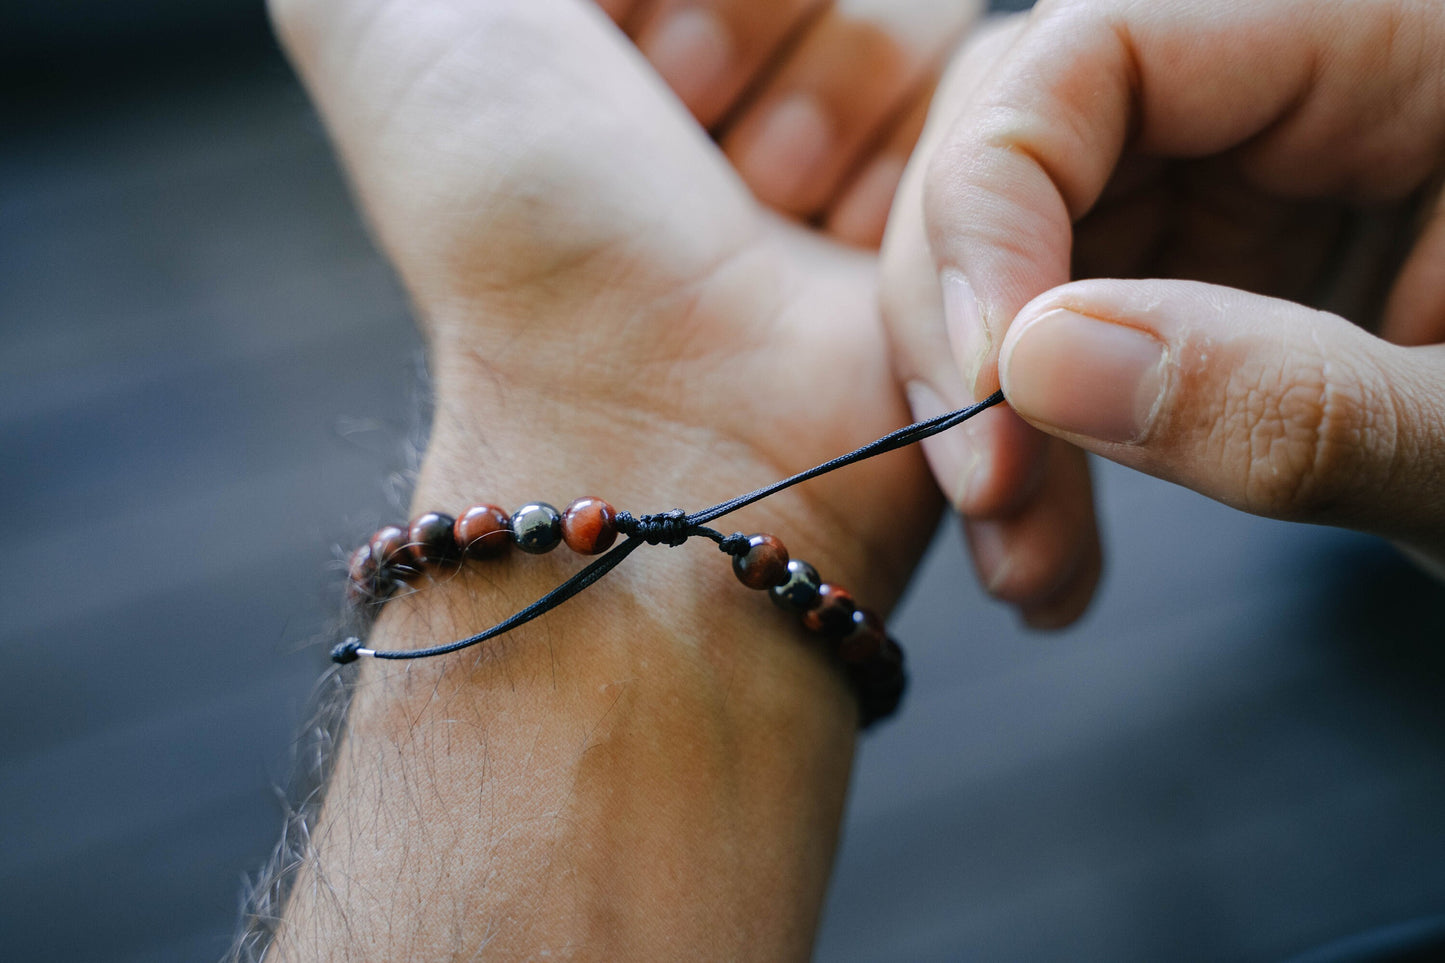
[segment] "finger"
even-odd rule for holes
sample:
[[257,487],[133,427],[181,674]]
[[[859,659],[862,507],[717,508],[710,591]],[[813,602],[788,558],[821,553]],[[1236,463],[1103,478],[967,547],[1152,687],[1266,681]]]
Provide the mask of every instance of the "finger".
[[600,8],[619,25],[623,25],[627,17],[638,7],[640,0],[595,0]]
[[1345,192],[1368,198],[1394,198],[1418,185],[1429,169],[1442,123],[1433,71],[1422,71],[1425,46],[1389,42],[1405,35],[1425,41],[1441,31],[1439,12],[1414,5],[1369,5],[1301,0],[1232,8],[1228,17],[1206,0],[1161,5],[1153,0],[1054,3],[1041,8],[1008,56],[966,106],[932,160],[925,196],[929,232],[948,306],[950,339],[967,382],[983,393],[997,385],[997,348],[1012,318],[1029,299],[1069,279],[1072,223],[1094,206],[1128,142],[1147,155],[1203,156],[1239,147],[1239,164],[1255,186],[1299,197]]
[[852,174],[826,216],[825,227],[828,232],[844,242],[867,248],[876,248],[881,244],[892,204],[908,162],[925,124],[931,92],[918,94],[908,109],[889,131],[883,144]]
[[[892,344],[896,375],[906,387],[914,418],[921,419],[976,401],[951,357],[943,320],[944,311],[923,223],[922,182],[926,158],[946,129],[939,119],[951,116],[1021,31],[1025,18],[1014,17],[990,22],[975,33],[950,66],[936,92],[927,127],[897,193],[882,250],[880,283],[883,311]],[[1043,438],[1005,408],[995,409],[955,430],[924,441],[924,450],[940,486],[958,512],[970,517],[995,517],[1017,512],[1036,492],[1043,476]]]
[[657,71],[703,126],[711,130],[765,72],[801,27],[827,5],[828,0],[771,0],[762,3],[745,0],[661,0],[654,4],[632,2],[633,15],[622,21]]
[[780,209],[805,216],[819,213],[899,114],[977,14],[979,4],[969,0],[840,0],[810,23],[777,71],[769,76],[722,139],[723,147],[760,200]]
[[[1099,573],[1099,548],[1087,471],[1082,451],[1048,440],[1007,408],[998,408],[922,444],[934,476],[954,507],[964,516],[981,582],[998,596],[1022,607],[1026,619],[1042,627],[1058,627],[1079,616],[1091,596]],[[906,386],[914,418],[923,419],[974,400],[949,351],[938,284],[922,220],[922,179],[927,157],[947,129],[943,120],[952,117],[1019,35],[1026,18],[1017,16],[992,20],[978,29],[949,67],[934,96],[927,126],[899,189],[888,224],[880,270],[885,320],[889,327],[897,376]]]
[[1065,285],[1033,301],[1020,314],[1001,347],[1000,374],[1011,405],[1034,425],[1103,456],[1178,483],[1243,510],[1268,516],[1362,528],[1438,551],[1445,547],[1445,348],[1405,349],[1381,340],[1339,317],[1260,295],[1195,282],[1094,280]]
[[1432,202],[1417,240],[1401,269],[1387,303],[1381,331],[1382,336],[1398,344],[1407,345],[1437,344],[1445,341],[1445,193],[1441,193]]
[[1018,606],[1026,622],[1037,628],[1060,628],[1076,620],[1087,607],[1099,579],[1102,563],[1087,464],[1073,447],[1052,439],[1045,452],[1049,466],[1037,496],[1015,515],[997,519],[964,522],[979,580],[993,596]]

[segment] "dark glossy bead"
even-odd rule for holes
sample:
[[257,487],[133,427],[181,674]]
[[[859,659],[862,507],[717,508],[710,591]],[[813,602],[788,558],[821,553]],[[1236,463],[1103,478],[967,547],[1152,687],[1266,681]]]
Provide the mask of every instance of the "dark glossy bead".
[[882,719],[892,715],[897,709],[907,688],[907,676],[900,671],[890,682],[878,684],[865,684],[857,689],[860,711],[860,724],[865,728]]
[[900,703],[907,686],[907,677],[902,650],[892,638],[885,638],[883,646],[878,655],[864,663],[846,666],[859,701],[862,725],[866,726],[893,713]]
[[569,548],[580,554],[589,555],[598,554],[605,551],[614,543],[617,533],[615,522],[615,511],[609,503],[597,498],[588,496],[577,499],[569,505],[562,517],[562,536]]
[[409,530],[409,548],[413,563],[417,565],[436,565],[454,561],[460,557],[460,551],[454,536],[455,519],[448,515],[431,512],[422,515],[412,521]]
[[376,601],[380,597],[379,571],[368,543],[361,546],[351,555],[348,564],[348,580],[346,592],[347,600],[352,604],[360,605]]
[[882,655],[887,640],[884,622],[869,609],[857,608],[852,615],[853,628],[838,641],[837,654],[845,664],[863,664]]
[[561,516],[554,507],[545,503],[528,503],[512,514],[511,527],[513,538],[518,547],[531,554],[541,554],[551,551],[561,543]]
[[867,687],[893,686],[903,675],[904,661],[903,652],[893,639],[885,637],[877,654],[866,661],[848,666],[849,672],[855,683]]
[[769,589],[780,585],[789,579],[788,567],[789,559],[787,550],[780,540],[770,534],[753,534],[748,537],[749,550],[744,554],[733,557],[733,571],[743,585],[753,589]]
[[803,614],[803,623],[809,630],[833,638],[841,637],[849,632],[853,625],[853,614],[857,607],[849,592],[839,587],[826,583],[819,587],[819,600],[817,606]]
[[798,613],[806,612],[818,603],[818,591],[822,583],[818,572],[806,561],[795,559],[788,561],[787,569],[788,577],[786,581],[770,590],[771,599],[783,609]]
[[489,504],[479,504],[471,507],[456,520],[453,529],[454,540],[465,555],[472,558],[493,558],[505,554],[512,544],[511,521],[506,512],[497,506]]
[[373,536],[369,543],[372,556],[380,569],[380,578],[385,579],[407,578],[415,574],[417,570],[412,566],[409,548],[409,532],[405,529],[394,525],[381,528]]

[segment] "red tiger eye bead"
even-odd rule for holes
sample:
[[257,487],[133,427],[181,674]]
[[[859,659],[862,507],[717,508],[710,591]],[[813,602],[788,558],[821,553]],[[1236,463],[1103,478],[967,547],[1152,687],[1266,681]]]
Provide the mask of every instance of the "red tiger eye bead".
[[864,663],[881,655],[887,642],[884,622],[871,610],[860,608],[855,610],[852,616],[853,628],[838,643],[837,654],[844,663],[856,665]]
[[363,604],[376,601],[380,596],[379,571],[371,552],[370,543],[361,545],[351,556],[348,563],[348,581],[346,591],[348,601],[353,604]]
[[811,631],[835,638],[845,635],[853,627],[853,615],[857,607],[850,593],[840,587],[825,583],[819,589],[819,602],[814,608],[803,614],[803,624]]
[[759,590],[772,588],[788,581],[790,574],[788,570],[789,554],[780,540],[770,534],[754,534],[748,537],[749,548],[747,552],[733,557],[733,569],[740,582],[747,587]]
[[417,565],[433,565],[456,560],[461,555],[453,531],[455,520],[451,516],[431,512],[422,515],[412,521],[409,530],[409,548],[413,563]]
[[410,564],[411,558],[409,547],[409,531],[394,525],[380,528],[372,537],[369,544],[372,556],[379,568],[381,578],[405,578],[416,573],[416,569]]
[[617,533],[615,522],[615,509],[603,499],[587,496],[574,500],[564,512],[561,522],[563,539],[569,548],[578,553],[586,555],[598,554],[605,551],[614,543]]
[[478,504],[470,508],[456,519],[453,530],[454,540],[465,555],[472,558],[493,558],[506,553],[512,544],[510,518],[506,512],[497,506],[489,504]]
[[885,637],[882,646],[877,654],[865,662],[849,667],[856,680],[866,688],[887,689],[895,687],[904,676],[903,668],[904,660],[902,650],[893,639]]

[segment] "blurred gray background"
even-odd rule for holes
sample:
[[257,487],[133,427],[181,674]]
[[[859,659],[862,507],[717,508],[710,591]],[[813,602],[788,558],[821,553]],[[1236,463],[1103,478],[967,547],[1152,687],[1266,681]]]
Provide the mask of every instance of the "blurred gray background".
[[[326,656],[320,640],[337,608],[336,546],[352,544],[393,513],[408,438],[417,431],[419,347],[401,291],[363,233],[311,110],[273,45],[258,5],[228,0],[72,0],[6,8],[0,34],[0,543],[0,959],[204,961],[227,946],[244,884],[277,839],[293,739]],[[1445,929],[1445,592],[1371,538],[1250,519],[1148,478],[1100,465],[1099,484],[1111,567],[1101,598],[1081,626],[1058,636],[1031,635],[977,590],[953,525],[947,524],[894,625],[911,654],[916,683],[899,719],[865,740],[818,955],[819,960],[1279,960],[1367,932],[1376,948]],[[1340,943],[1315,959],[1404,959]]]

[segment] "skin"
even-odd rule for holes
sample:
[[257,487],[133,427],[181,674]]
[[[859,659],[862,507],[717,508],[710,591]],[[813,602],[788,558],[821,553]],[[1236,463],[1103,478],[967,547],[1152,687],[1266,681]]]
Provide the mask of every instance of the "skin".
[[983,6],[974,0],[604,0],[599,4],[618,22],[700,123],[709,130],[755,195],[774,209],[816,223],[834,237],[866,248],[878,247],[894,191],[923,123],[927,101],[942,64]]
[[[594,494],[635,512],[701,507],[824,460],[908,422],[905,400],[891,377],[871,258],[768,214],[630,44],[593,6],[566,0],[278,0],[271,8],[281,38],[320,110],[379,242],[405,281],[427,340],[437,407],[413,509],[456,511],[481,499],[509,505]],[[545,951],[598,959],[806,957],[833,856],[852,754],[857,712],[844,682],[787,616],[739,585],[710,543],[643,550],[591,592],[491,646],[415,664],[363,661],[331,784],[273,954],[279,959],[529,958]],[[771,532],[866,604],[886,610],[916,563],[942,507],[920,453],[910,449],[816,481],[727,520],[749,531]],[[388,604],[368,643],[377,648],[416,647],[469,634],[536,599],[579,564],[564,552],[469,567]]]
[[[859,246],[876,247],[889,227],[881,264],[883,311],[891,333],[895,377],[905,386],[913,419],[923,419],[987,396],[964,384],[945,334],[936,271],[929,254],[921,200],[922,159],[932,155],[944,125],[976,86],[1023,19],[986,24],[971,33],[937,92],[937,66],[976,15],[981,4],[956,0],[874,0],[762,2],[758,0],[605,0],[600,4],[625,29],[723,149],[755,196],[782,212],[819,225],[829,235]],[[996,410],[923,445],[936,479],[965,523],[981,581],[995,596],[1017,605],[1025,621],[1038,628],[1061,628],[1084,612],[1100,576],[1101,556],[1085,462],[1071,444],[1049,443],[1010,411]],[[792,113],[775,125],[775,110],[800,98],[820,106],[828,135],[822,148],[814,144],[816,119]],[[770,127],[787,146],[754,157],[757,133]],[[681,19],[683,40],[658,44],[668,25]],[[925,141],[917,143],[926,116],[933,117]],[[900,192],[897,188],[911,153],[914,159]]]
[[[971,436],[984,469],[959,500],[977,516],[1000,504],[995,545],[974,541],[982,575],[1004,599],[1078,590],[1064,575],[1083,536],[1067,527],[1028,526],[1046,506],[995,499],[1036,485],[1058,504],[1087,501],[1078,452],[1090,451],[1261,515],[1364,529],[1394,539],[1437,568],[1445,557],[1445,309],[1439,181],[1445,162],[1445,11],[1439,4],[1385,0],[1291,0],[1238,4],[1185,0],[1049,1],[966,49],[945,82],[899,198],[885,251],[884,293],[903,378],[950,378],[975,394],[1002,385],[1016,414],[1052,439],[1022,446],[1017,422]],[[946,491],[969,453],[929,452]],[[932,352],[950,344],[956,368],[939,376]],[[930,294],[964,277],[973,297]]]
[[[1178,482],[1247,512],[1358,528],[1391,537],[1435,571],[1445,570],[1445,348],[1445,221],[1438,217],[1445,123],[1442,7],[1412,0],[1290,0],[1224,5],[1208,0],[1044,0],[1029,14],[994,21],[971,34],[937,87],[924,131],[896,194],[882,251],[881,294],[897,372],[919,419],[982,397],[1002,384],[1013,411],[998,411],[924,445],[937,481],[964,519],[980,580],[1035,627],[1063,626],[1083,612],[1098,580],[1101,560],[1084,451]],[[850,89],[843,100],[857,103],[872,78],[841,58],[829,83]],[[795,72],[786,48],[758,68],[762,85]],[[722,3],[731,19],[746,24],[768,3]]]
[[[630,509],[704,504],[828,457],[907,421],[908,412],[1002,384],[1027,422],[1007,411],[929,458],[940,483],[968,516],[983,580],[1040,625],[1067,622],[1088,602],[1099,564],[1081,447],[1175,480],[1252,511],[1379,530],[1438,560],[1443,544],[1441,356],[1440,335],[1439,219],[1425,217],[1414,254],[1401,267],[1367,243],[1326,258],[1319,233],[1362,207],[1383,216],[1431,210],[1441,131],[1440,14],[1432,4],[1287,0],[1222,9],[1199,1],[1060,3],[974,36],[945,78],[891,218],[878,290],[871,259],[768,215],[697,125],[601,15],[571,1],[277,0],[277,27],[323,114],[379,241],[406,281],[431,348],[438,411],[416,496],[416,509],[596,493]],[[852,749],[853,708],[839,679],[768,606],[748,606],[717,556],[693,548],[640,556],[598,591],[480,653],[411,665],[364,663],[332,783],[274,953],[278,959],[528,957],[551,951],[586,958],[798,958],[808,953],[833,853]],[[894,598],[928,535],[940,501],[916,452],[901,452],[775,500],[747,518],[877,606]],[[571,569],[563,556],[469,569],[389,605],[370,643],[388,649],[461,636],[526,604]],[[1333,316],[1255,290],[1302,297],[1356,276],[1319,295],[1381,322],[1386,341]],[[1158,345],[1151,402],[1119,374]],[[1068,282],[1072,272],[1124,275],[1165,271],[1189,280]],[[968,279],[976,321],[952,281],[943,297],[939,272]],[[1099,323],[1114,354],[1084,351]]]

